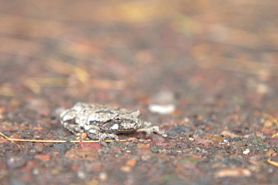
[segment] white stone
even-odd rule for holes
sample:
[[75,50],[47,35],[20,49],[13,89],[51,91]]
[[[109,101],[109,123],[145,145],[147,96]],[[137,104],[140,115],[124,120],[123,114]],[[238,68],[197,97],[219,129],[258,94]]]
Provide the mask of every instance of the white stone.
[[250,149],[248,148],[244,150],[243,153],[244,154],[246,155],[250,153]]
[[149,110],[152,112],[162,114],[170,114],[174,112],[176,107],[175,106],[174,104],[161,105],[157,104],[153,104],[149,105]]

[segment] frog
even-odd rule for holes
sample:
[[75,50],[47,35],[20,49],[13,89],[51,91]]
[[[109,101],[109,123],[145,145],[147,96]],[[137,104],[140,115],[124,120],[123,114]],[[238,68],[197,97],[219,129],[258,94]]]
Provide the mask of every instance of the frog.
[[72,108],[66,109],[61,112],[60,117],[60,121],[64,128],[65,128],[74,134],[79,138],[83,133],[90,139],[103,141],[109,139],[115,140],[119,140],[119,134],[127,134],[139,132],[144,132],[148,136],[152,134],[157,134],[164,137],[168,137],[167,136],[164,131],[161,131],[158,126],[155,126],[150,122],[145,121],[139,118],[140,116],[140,110],[133,111],[127,110],[127,109],[97,104],[90,104],[81,102],[77,102]]

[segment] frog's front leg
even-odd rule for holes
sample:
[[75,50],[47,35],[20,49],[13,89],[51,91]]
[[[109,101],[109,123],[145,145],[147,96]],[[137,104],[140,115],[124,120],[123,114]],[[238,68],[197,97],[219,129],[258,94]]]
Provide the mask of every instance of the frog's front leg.
[[93,128],[89,130],[88,133],[88,137],[91,139],[97,140],[104,141],[108,139],[117,140],[119,140],[118,136],[115,134],[108,133],[102,132],[97,128]]
[[68,124],[66,121],[64,124],[63,122],[63,125],[64,127],[75,135],[75,139],[77,140],[81,140],[85,138],[84,137],[85,131],[78,126]]
[[112,140],[110,139],[115,140],[117,140],[115,141],[119,140],[119,137],[115,134],[103,133],[99,133],[99,139],[100,141],[104,141],[105,143],[105,140]]
[[151,126],[153,125],[149,122],[144,122],[143,125],[144,126],[136,131],[139,132],[143,132],[147,134],[145,135],[149,135],[148,136],[154,133],[160,135],[164,137],[168,137],[167,136],[164,131],[161,131],[158,126]]

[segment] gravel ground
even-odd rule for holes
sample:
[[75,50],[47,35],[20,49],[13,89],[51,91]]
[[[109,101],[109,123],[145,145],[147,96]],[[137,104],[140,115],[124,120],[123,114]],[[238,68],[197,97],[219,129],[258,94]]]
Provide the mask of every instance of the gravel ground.
[[119,135],[123,139],[132,138],[127,142],[97,143],[47,143],[11,142],[0,138],[0,185],[78,185],[121,184],[128,185],[139,184],[168,185],[191,184],[195,185],[234,184],[278,184],[278,33],[278,3],[274,0],[261,1],[257,0],[211,1],[168,0],[96,1],[87,0],[71,1],[1,0],[0,8],[0,131],[11,138],[34,139],[53,139],[68,140],[75,139],[74,135],[62,127],[55,113],[58,108],[70,108],[77,102],[93,103],[122,107],[132,110],[140,110],[144,119],[158,126],[168,134],[167,139],[156,135],[147,136],[143,134]]

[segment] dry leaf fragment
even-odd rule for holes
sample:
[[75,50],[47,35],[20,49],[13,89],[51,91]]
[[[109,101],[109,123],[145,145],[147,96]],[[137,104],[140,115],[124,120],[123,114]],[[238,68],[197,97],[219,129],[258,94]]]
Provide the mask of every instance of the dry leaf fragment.
[[228,169],[223,169],[215,173],[215,177],[219,178],[226,177],[247,177],[251,176],[251,174],[250,170],[242,168],[230,168]]

